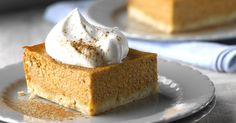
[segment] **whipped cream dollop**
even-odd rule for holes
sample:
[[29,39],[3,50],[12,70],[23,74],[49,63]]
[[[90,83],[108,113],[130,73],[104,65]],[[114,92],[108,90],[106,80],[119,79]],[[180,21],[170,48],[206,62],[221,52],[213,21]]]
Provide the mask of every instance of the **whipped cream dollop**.
[[49,33],[45,41],[45,46],[47,54],[56,60],[66,64],[75,65],[92,68],[106,64],[121,63],[123,59],[127,56],[129,48],[127,40],[125,36],[120,32],[118,28],[112,28],[98,27],[87,22],[83,16],[79,13],[77,9],[75,9],[67,15],[64,19],[57,23]]

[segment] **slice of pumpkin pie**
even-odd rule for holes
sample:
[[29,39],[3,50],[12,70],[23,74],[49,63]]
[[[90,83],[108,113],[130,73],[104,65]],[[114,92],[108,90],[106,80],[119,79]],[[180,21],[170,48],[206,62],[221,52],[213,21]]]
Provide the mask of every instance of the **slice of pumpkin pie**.
[[81,112],[87,115],[95,115],[108,110],[148,96],[157,93],[158,88],[157,81],[157,54],[143,52],[132,49],[129,49],[127,41],[124,35],[116,28],[101,28],[90,24],[81,16],[77,10],[73,10],[68,16],[57,24],[50,32],[47,37],[45,42],[37,45],[25,47],[24,58],[24,68],[28,91],[33,94],[64,106]]
[[128,0],[127,11],[128,9],[128,17],[143,23],[151,26],[159,30],[167,33],[180,32],[194,30],[203,28],[213,26],[221,25],[227,23],[236,21],[236,0]]

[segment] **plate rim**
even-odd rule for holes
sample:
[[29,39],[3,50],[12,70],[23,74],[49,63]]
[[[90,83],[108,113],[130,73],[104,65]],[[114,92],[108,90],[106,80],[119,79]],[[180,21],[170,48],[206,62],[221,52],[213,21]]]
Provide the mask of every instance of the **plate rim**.
[[[159,61],[175,64],[189,70],[194,72],[198,74],[198,75],[204,77],[209,83],[207,84],[210,84],[210,87],[213,87],[212,93],[211,97],[209,97],[208,101],[207,101],[200,106],[195,108],[194,110],[193,108],[191,113],[186,113],[181,115],[181,116],[173,118],[168,120],[168,122],[171,122],[185,118],[194,114],[205,108],[205,107],[213,101],[214,98],[216,102],[215,103],[216,106],[217,100],[215,99],[217,99],[216,94],[215,96],[216,91],[213,81],[206,75],[201,72],[195,68],[189,66],[189,65],[179,62],[175,62],[171,60],[163,59],[162,59],[160,60]],[[214,109],[214,106],[208,114]]]
[[[142,35],[135,33],[131,33],[121,30],[126,36],[132,39],[139,39],[152,41],[159,42],[159,41],[164,42],[174,42],[193,41],[215,41],[228,40],[236,38],[236,30],[225,33],[220,32],[209,31],[213,34],[203,35],[195,34],[192,36],[187,37],[185,36],[180,36],[174,37],[170,35],[170,36],[144,35],[146,34]],[[114,25],[110,26],[102,24],[102,23],[95,19],[94,18],[97,14],[96,13],[100,11],[94,11],[97,10],[102,10],[97,8],[103,8],[103,6],[102,5],[108,2],[112,3],[115,0],[98,0],[96,1],[90,5],[86,11],[88,19],[95,24],[105,27],[114,27]],[[108,8],[113,12],[120,8],[120,6],[117,6],[112,8],[110,7],[106,7],[106,9]],[[121,2],[118,4],[126,4],[126,0],[116,0],[117,3],[117,1]],[[104,10],[103,12],[105,12]]]

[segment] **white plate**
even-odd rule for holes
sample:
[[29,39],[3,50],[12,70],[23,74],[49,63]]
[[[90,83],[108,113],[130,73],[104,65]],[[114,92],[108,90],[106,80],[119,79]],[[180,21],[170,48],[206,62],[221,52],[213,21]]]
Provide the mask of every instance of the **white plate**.
[[[213,84],[207,77],[203,75],[199,72],[190,68],[176,63],[163,61],[160,60],[158,64],[159,76],[160,93],[154,96],[135,102],[129,104],[115,109],[97,116],[92,117],[84,118],[79,117],[72,120],[64,120],[64,122],[81,122],[98,123],[121,122],[129,123],[158,122],[169,122],[177,120],[186,117],[195,113],[199,111],[208,105],[212,101],[214,97],[215,89]],[[18,99],[22,97],[17,97],[17,92],[20,90],[26,90],[25,80],[23,79],[24,75],[22,63],[13,65],[0,70],[0,120],[8,122],[30,122],[43,121],[48,122],[48,120],[40,119],[24,115],[22,112],[14,111],[11,105],[15,103],[7,104],[9,98],[14,99]],[[212,109],[214,106],[209,107]]]
[[171,35],[165,33],[159,32],[153,29],[149,26],[146,26],[140,23],[135,22],[133,21],[129,21],[127,18],[126,4],[127,0],[105,0],[101,1],[101,0],[89,7],[88,12],[89,19],[98,24],[101,25],[110,27],[117,26],[129,37],[132,38],[160,41],[189,41],[189,40],[193,41],[197,40],[206,41],[212,41],[219,40],[236,38],[236,22],[231,23],[220,26],[202,29],[200,30],[179,33]]

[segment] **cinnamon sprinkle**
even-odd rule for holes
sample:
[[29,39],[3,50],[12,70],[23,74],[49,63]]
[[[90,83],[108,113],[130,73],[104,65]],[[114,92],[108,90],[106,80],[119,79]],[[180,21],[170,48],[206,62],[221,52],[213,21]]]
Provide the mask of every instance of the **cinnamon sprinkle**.
[[66,111],[64,108],[50,104],[45,103],[36,101],[37,100],[20,100],[17,102],[12,102],[9,100],[8,99],[8,103],[11,108],[28,116],[32,116],[33,117],[42,119],[57,120],[73,119],[76,115],[77,114],[71,111]]
[[[86,118],[88,117],[84,116],[79,112],[74,111],[63,107],[51,102],[45,100],[41,98],[27,99],[27,97],[13,98],[16,96],[11,95],[13,91],[13,93],[17,94],[18,90],[17,87],[24,85],[25,81],[26,80],[18,80],[13,84],[8,87],[3,93],[3,102],[11,108],[16,111],[25,115],[36,118],[50,120],[62,121],[63,120],[71,120],[77,117],[80,118]],[[20,93],[23,91],[19,91]]]
[[85,57],[93,59],[96,61],[98,61],[102,63],[104,62],[102,52],[98,49],[100,48],[96,46],[95,47],[94,42],[88,43],[89,42],[85,42],[81,39],[77,41],[73,41],[71,42],[71,46],[74,47],[77,52],[82,54],[86,56]]

